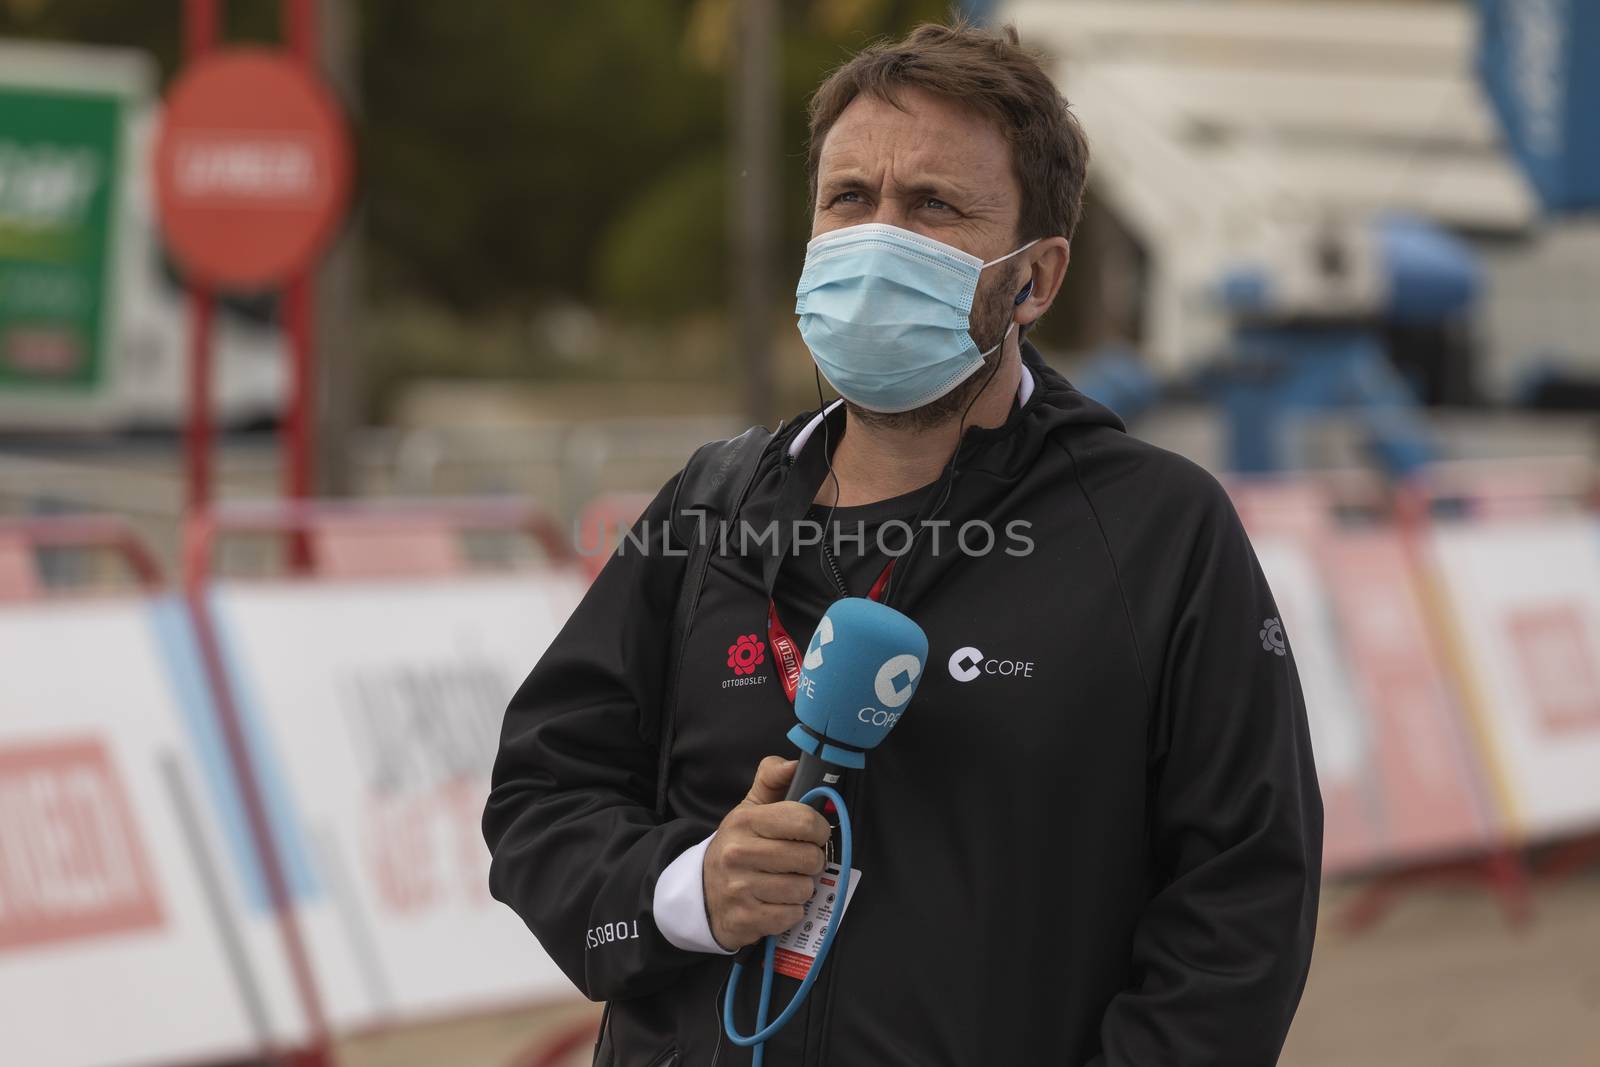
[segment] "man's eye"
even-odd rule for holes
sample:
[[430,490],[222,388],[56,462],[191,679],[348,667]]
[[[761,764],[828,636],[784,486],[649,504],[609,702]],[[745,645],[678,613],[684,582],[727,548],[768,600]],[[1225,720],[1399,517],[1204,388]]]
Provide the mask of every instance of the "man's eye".
[[837,194],[832,201],[833,204],[847,203],[860,203],[860,194],[855,191],[847,191]]
[[951,210],[948,204],[934,197],[927,197],[924,202],[924,206],[938,210]]

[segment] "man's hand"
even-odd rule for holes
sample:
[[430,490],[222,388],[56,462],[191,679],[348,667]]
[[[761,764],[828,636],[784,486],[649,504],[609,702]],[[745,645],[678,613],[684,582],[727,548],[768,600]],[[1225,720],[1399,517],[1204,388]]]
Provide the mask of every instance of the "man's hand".
[[747,797],[724,818],[704,856],[703,881],[707,911],[713,937],[727,951],[739,949],[769,934],[780,933],[799,921],[815,887],[814,878],[823,871],[830,826],[820,813],[805,805],[783,800],[798,763],[772,755],[761,762]]

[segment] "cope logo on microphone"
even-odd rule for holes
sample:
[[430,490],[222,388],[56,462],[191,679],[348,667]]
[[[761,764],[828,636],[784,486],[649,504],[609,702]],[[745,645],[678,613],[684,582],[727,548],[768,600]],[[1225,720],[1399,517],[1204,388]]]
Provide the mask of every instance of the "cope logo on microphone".
[[[923,668],[922,661],[915,655],[906,653],[894,656],[883,662],[874,675],[873,694],[880,706],[866,705],[857,710],[856,718],[860,723],[886,729],[894,725],[900,717],[899,709],[907,703],[915,691],[917,680]],[[835,633],[832,619],[825,615],[820,621],[802,661],[804,671],[816,671],[826,663],[826,648],[834,641]],[[809,695],[815,696],[815,683],[808,675],[802,674],[800,688]]]
[[804,657],[802,665],[805,670],[815,670],[824,664],[824,647],[834,640],[834,630],[832,618],[824,614],[818,625]]
[[[860,767],[861,754],[879,744],[904,714],[926,669],[926,635],[914,621],[893,609],[862,598],[844,598],[834,603],[820,620],[800,660],[794,703],[801,733],[818,736],[837,747],[832,753]],[[805,749],[804,737],[795,742]]]
[[913,654],[900,654],[889,659],[879,668],[874,681],[874,693],[880,703],[889,708],[898,708],[905,704],[914,692],[916,680],[922,669],[921,661]]
[[891,658],[879,668],[874,681],[874,694],[883,707],[865,706],[858,710],[857,717],[861,723],[887,729],[895,724],[900,716],[898,709],[906,703],[914,692],[916,680],[922,669],[921,661],[912,654],[903,654]]

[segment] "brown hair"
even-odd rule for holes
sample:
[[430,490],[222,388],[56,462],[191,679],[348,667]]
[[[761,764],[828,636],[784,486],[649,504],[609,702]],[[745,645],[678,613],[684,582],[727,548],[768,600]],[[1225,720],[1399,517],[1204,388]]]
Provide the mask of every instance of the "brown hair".
[[815,203],[821,147],[830,128],[849,104],[864,93],[898,106],[897,91],[906,88],[918,88],[968,104],[995,121],[1012,148],[1013,166],[1021,192],[1017,237],[1021,240],[1059,235],[1071,238],[1080,217],[1088,156],[1087,139],[1065,100],[1034,57],[1021,47],[1014,26],[997,32],[960,25],[923,24],[901,41],[875,43],[832,72],[813,94],[809,107],[810,135],[807,164],[811,197]]

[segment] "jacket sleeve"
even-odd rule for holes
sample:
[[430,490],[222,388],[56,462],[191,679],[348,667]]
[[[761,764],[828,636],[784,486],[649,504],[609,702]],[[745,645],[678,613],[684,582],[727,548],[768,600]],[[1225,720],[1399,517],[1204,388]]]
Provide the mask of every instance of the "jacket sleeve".
[[583,995],[595,1000],[637,996],[667,985],[682,968],[705,957],[672,946],[655,927],[651,908],[657,876],[676,857],[715,828],[683,819],[658,820],[654,811],[660,713],[664,697],[670,631],[686,563],[683,548],[669,539],[667,522],[676,478],[657,495],[618,552],[611,557],[569,620],[513,697],[506,711],[482,827],[491,853],[490,888],[495,897],[513,908]]
[[1244,531],[1221,487],[1204,475],[1206,488],[1157,677],[1152,679],[1155,712],[1150,739],[1150,830],[1153,891],[1136,929],[1132,952],[1132,986],[1113,999],[1102,1020],[1102,1052],[1089,1067],[1269,1067],[1276,1062],[1306,980],[1313,942],[1320,880],[1322,812],[1302,694],[1292,653],[1277,626],[1278,611]]

